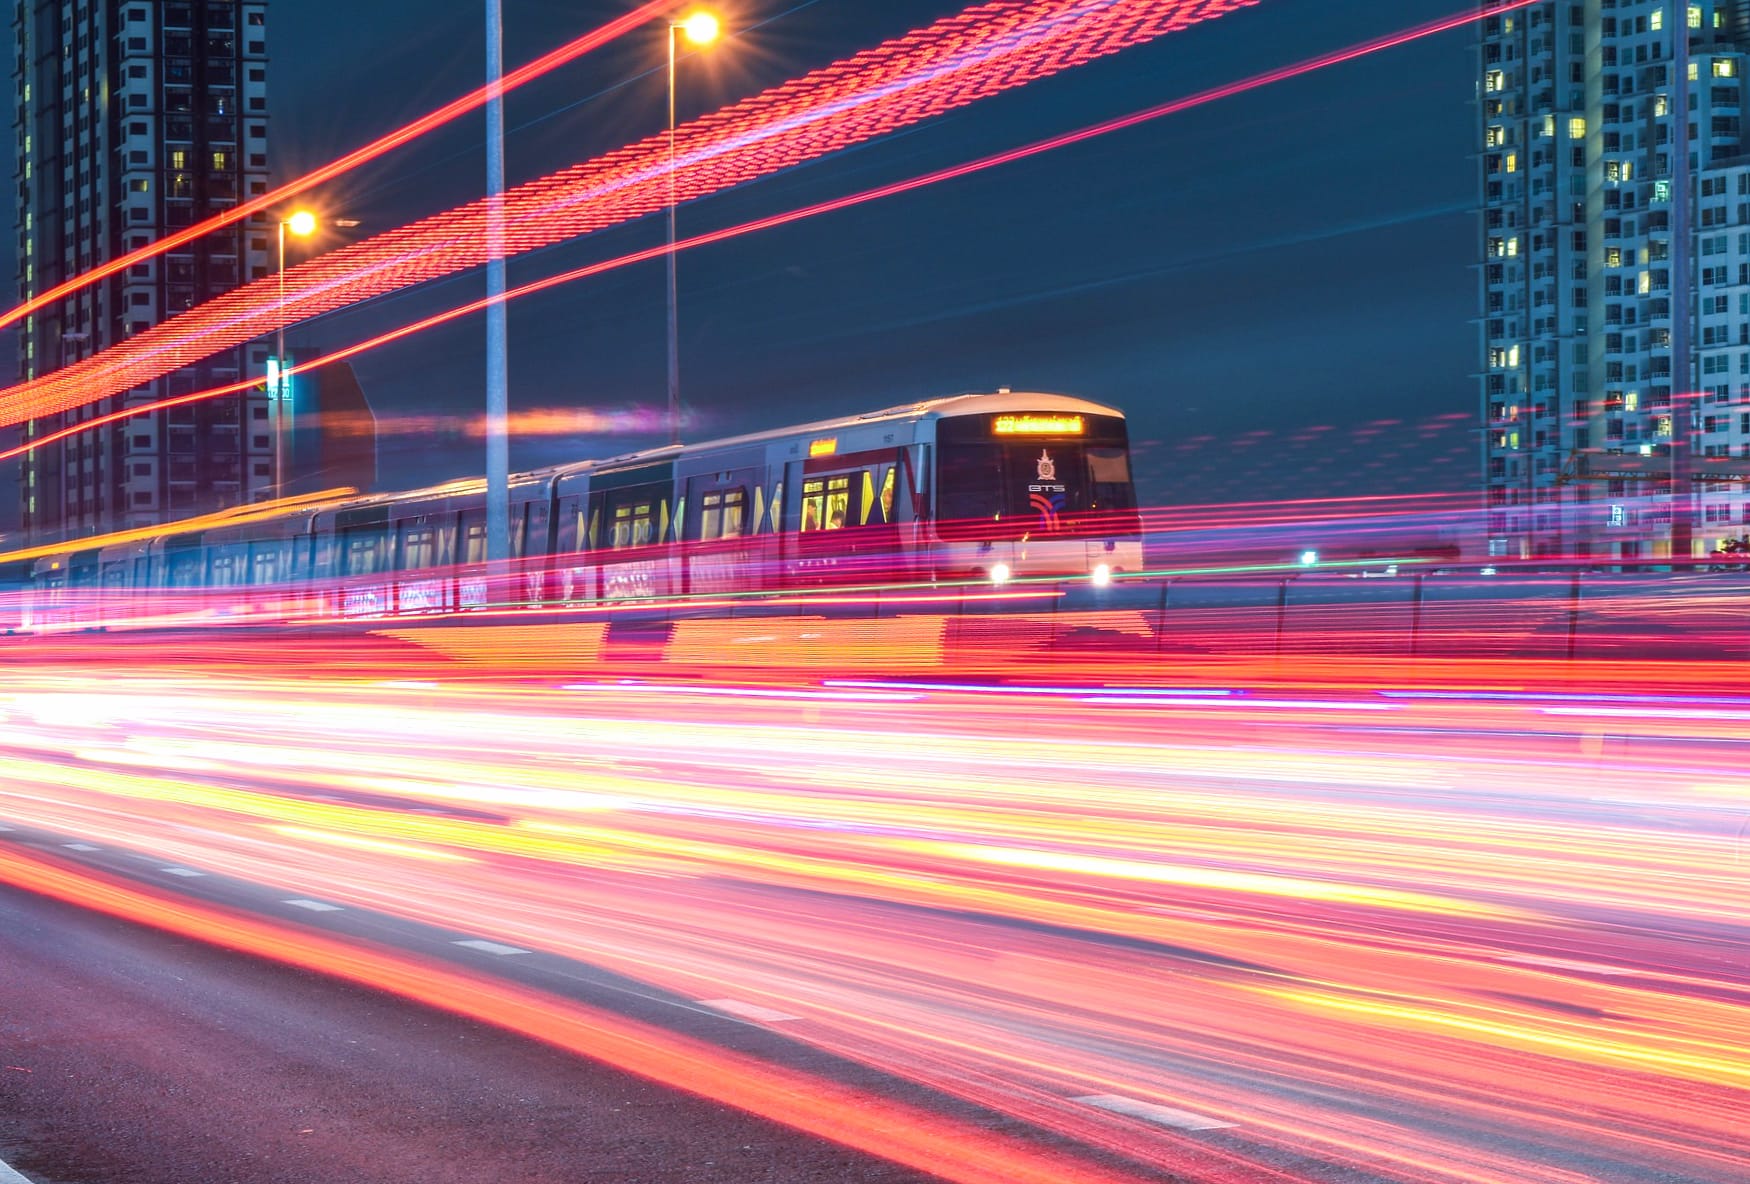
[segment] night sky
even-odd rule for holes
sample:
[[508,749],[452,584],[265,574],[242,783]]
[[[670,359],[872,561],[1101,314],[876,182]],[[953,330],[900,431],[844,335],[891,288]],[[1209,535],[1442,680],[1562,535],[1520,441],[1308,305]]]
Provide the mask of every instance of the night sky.
[[[1130,414],[1143,498],[1174,503],[1462,489],[1475,484],[1475,254],[1471,33],[1461,30],[966,179],[686,254],[680,259],[682,394],[695,440],[997,385],[1072,393],[1118,405]],[[1455,12],[1455,0],[1267,0],[1249,9],[993,99],[885,140],[681,209],[682,236],[889,182],[1074,128]],[[277,182],[327,160],[477,85],[484,65],[481,0],[278,0],[270,10],[272,141]],[[511,305],[512,411],[588,409],[620,426],[601,435],[525,434],[513,442],[514,469],[660,444],[665,381],[663,268],[657,260]],[[739,0],[722,8],[736,36],[681,64],[682,120],[964,8],[948,0]],[[508,174],[514,184],[658,131],[665,123],[664,31],[656,25],[509,96]],[[382,486],[405,487],[482,471],[481,446],[445,417],[473,418],[484,397],[480,317],[360,359],[356,369],[384,426]],[[374,232],[481,195],[484,125],[478,115],[316,194],[315,203]],[[293,345],[336,347],[483,292],[478,272],[293,331]],[[631,3],[505,0],[507,69],[598,25]],[[658,218],[512,262],[511,283],[662,241]]]

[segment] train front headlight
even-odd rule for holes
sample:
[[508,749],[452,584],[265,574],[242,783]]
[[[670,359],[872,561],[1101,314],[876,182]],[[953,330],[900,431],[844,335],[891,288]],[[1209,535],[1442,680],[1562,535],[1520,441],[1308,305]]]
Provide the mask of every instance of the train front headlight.
[[1111,568],[1108,564],[1100,563],[1093,568],[1090,576],[1091,582],[1095,587],[1105,587],[1110,584],[1112,576]]
[[1008,582],[1012,573],[1010,567],[1005,563],[997,563],[990,568],[989,576],[993,584],[1000,587]]

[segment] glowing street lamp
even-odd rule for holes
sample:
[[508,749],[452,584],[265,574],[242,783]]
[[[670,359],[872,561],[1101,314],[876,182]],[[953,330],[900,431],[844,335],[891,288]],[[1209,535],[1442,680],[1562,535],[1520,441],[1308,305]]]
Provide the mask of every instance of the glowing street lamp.
[[317,215],[307,210],[299,210],[279,221],[278,246],[278,298],[279,310],[275,357],[270,365],[269,384],[269,401],[272,408],[275,455],[275,497],[283,496],[286,490],[285,451],[286,422],[290,413],[285,345],[286,307],[285,275],[286,269],[286,236],[288,231],[297,237],[308,237],[318,229]]
[[671,444],[679,444],[678,320],[678,298],[676,268],[676,174],[675,151],[676,107],[676,33],[684,34],[690,44],[704,46],[715,40],[721,32],[721,23],[713,13],[700,10],[669,24],[668,51],[668,156],[667,285],[668,416]]

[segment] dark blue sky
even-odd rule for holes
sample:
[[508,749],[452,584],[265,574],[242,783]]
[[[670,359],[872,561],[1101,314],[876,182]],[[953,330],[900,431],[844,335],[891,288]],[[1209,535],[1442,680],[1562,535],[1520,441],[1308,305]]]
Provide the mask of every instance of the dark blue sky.
[[[682,390],[697,439],[997,385],[1063,391],[1113,403],[1130,413],[1144,495],[1173,502],[1462,488],[1474,483],[1474,274],[1471,35],[1462,30],[964,180],[687,254],[680,259]],[[682,234],[715,228],[1011,147],[1454,12],[1457,0],[1266,0],[1256,7],[1002,96],[868,147],[681,209]],[[273,158],[283,180],[479,84],[483,41],[480,0],[277,0],[271,11]],[[512,305],[512,409],[662,407],[665,398],[663,270],[655,261]],[[683,120],[965,7],[942,0],[742,0],[724,6],[740,35],[682,66]],[[653,26],[509,98],[509,179],[524,180],[659,130],[665,120],[664,32]],[[318,202],[377,231],[481,194],[483,123],[477,116],[324,191]],[[382,419],[472,413],[482,402],[482,321],[477,318],[359,360],[360,378]],[[510,67],[629,8],[631,1],[504,0]],[[410,486],[482,470],[478,444],[456,434],[391,433],[383,443],[384,485]],[[479,294],[478,273],[325,321],[293,338],[331,347]],[[661,241],[655,219],[513,263],[512,282]],[[625,451],[661,440],[656,434],[517,439],[514,468]]]

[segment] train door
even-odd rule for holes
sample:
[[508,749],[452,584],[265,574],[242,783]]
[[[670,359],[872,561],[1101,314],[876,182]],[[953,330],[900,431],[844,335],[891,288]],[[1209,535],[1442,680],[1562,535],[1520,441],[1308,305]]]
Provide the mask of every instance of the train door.
[[903,451],[892,447],[844,455],[816,457],[792,466],[801,470],[791,478],[795,488],[795,527],[789,567],[793,581],[803,584],[884,583],[906,575],[899,522],[905,511],[902,489],[904,477]]
[[745,468],[698,475],[687,479],[681,527],[685,568],[683,591],[688,594],[722,594],[760,587],[758,528],[755,512],[761,469]]

